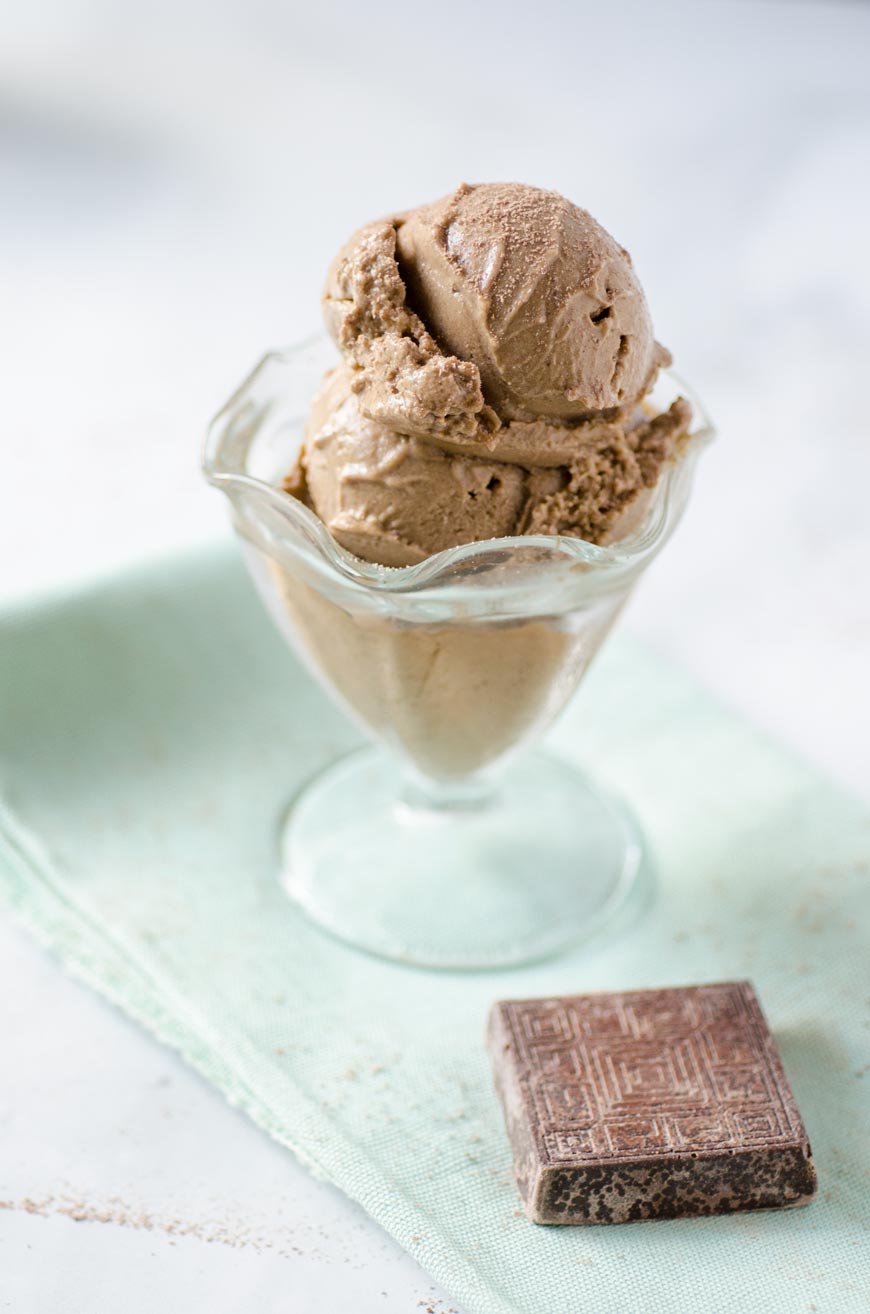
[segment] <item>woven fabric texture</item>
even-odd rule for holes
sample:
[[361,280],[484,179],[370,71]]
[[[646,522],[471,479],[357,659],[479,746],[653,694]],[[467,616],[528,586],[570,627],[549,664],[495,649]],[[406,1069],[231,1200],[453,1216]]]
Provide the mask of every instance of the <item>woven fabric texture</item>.
[[[358,1201],[472,1314],[615,1314],[851,1312],[869,1308],[870,912],[867,907],[870,819],[865,809],[632,641],[614,640],[550,738],[550,745],[632,800],[654,856],[644,892],[600,938],[553,963],[509,972],[465,975],[416,971],[369,959],[319,934],[291,905],[276,883],[276,827],[289,799],[304,781],[359,738],[274,635],[234,555],[224,549],[145,569],[65,597],[17,608],[0,618],[0,896],[67,965],[173,1047],[275,1138]],[[594,1229],[537,1229],[520,1213],[506,1138],[483,1043],[486,1012],[494,999],[744,978],[753,980],[772,1025],[812,1142],[820,1181],[819,1198],[804,1210]]]

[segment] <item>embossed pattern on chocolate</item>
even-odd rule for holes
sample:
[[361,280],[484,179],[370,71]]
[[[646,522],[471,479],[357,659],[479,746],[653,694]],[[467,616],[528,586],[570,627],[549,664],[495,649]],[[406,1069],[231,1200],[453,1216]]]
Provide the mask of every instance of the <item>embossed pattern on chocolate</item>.
[[496,1003],[490,1015],[488,1041],[514,1156],[514,1173],[530,1219],[539,1223],[585,1224],[625,1222],[787,1207],[806,1203],[816,1192],[816,1177],[807,1136],[771,1035],[750,983],[737,983]]

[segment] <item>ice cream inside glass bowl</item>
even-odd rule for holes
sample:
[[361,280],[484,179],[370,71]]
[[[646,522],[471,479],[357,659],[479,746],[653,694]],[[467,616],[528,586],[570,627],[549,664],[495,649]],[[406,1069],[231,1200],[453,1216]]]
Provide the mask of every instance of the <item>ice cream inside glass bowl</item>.
[[697,456],[711,431],[697,400],[662,370],[671,358],[655,341],[645,300],[626,253],[585,213],[556,194],[511,183],[462,188],[440,202],[365,226],[340,251],[327,276],[323,309],[330,337],[266,357],[215,419],[205,448],[206,476],[229,496],[248,563],[268,609],[296,651],[378,747],[337,765],[296,799],[282,832],[282,874],[286,889],[321,925],[356,945],[403,961],[446,967],[499,966],[553,954],[597,926],[627,890],[640,864],[640,842],[628,815],[564,763],[519,750],[542,733],[571,696],[644,568],[665,543],[685,507]]
[[338,542],[361,557],[393,566],[410,565],[458,543],[525,534],[569,534],[601,544],[621,535],[620,519],[639,495],[652,488],[689,433],[691,407],[682,396],[650,415],[642,404],[670,355],[655,341],[646,302],[627,253],[586,213],[557,194],[512,183],[461,188],[440,202],[364,227],[349,240],[329,269],[324,296],[324,316],[343,361],[328,376],[311,410],[305,447],[285,486],[318,512]]

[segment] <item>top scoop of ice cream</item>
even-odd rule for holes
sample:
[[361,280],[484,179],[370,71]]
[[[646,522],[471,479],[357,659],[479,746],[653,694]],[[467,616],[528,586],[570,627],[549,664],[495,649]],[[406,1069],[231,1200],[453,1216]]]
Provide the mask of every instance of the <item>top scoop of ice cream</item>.
[[587,213],[557,193],[514,183],[459,187],[451,196],[412,211],[396,220],[398,260],[408,289],[408,299],[444,351],[477,365],[487,401],[503,419],[548,416],[570,419],[625,409],[641,397],[667,354],[655,342],[645,296],[633,270],[630,255]]
[[316,510],[340,544],[370,560],[400,567],[459,543],[520,534],[572,534],[601,544],[620,534],[688,433],[691,411],[682,398],[657,417],[639,405],[669,354],[654,341],[646,303],[627,254],[589,215],[557,194],[517,184],[464,185],[446,199],[363,227],[342,248],[330,268],[324,293],[324,319],[344,358],[312,408],[301,459],[284,486]]
[[[451,196],[360,229],[340,251],[329,272],[324,297],[326,324],[340,346],[379,341],[378,367],[405,377],[412,362],[412,338],[428,337],[421,345],[429,358],[438,358],[440,390],[417,377],[417,394],[446,420],[460,411],[493,429],[493,417],[483,409],[484,400],[500,420],[554,417],[565,420],[614,414],[631,406],[646,392],[657,369],[670,358],[655,341],[646,301],[627,252],[586,212],[556,193],[514,183],[462,185]],[[358,312],[361,293],[369,313],[348,314],[351,307]],[[466,365],[464,378],[454,366]]]

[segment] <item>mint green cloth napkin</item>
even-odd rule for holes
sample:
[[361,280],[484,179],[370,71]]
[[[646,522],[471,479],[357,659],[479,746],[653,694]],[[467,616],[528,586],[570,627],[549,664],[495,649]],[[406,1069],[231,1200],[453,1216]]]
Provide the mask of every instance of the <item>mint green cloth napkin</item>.
[[[276,826],[290,796],[311,774],[357,741],[357,734],[315,687],[273,632],[234,556],[224,549],[140,571],[68,597],[17,609],[0,619],[0,730],[3,744],[0,894],[63,962],[180,1052],[275,1138],[361,1203],[472,1314],[672,1314],[867,1310],[870,1189],[870,917],[868,913],[869,817],[861,807],[644,650],[618,638],[605,653],[550,742],[633,800],[658,868],[653,896],[595,942],[551,964],[505,973],[453,975],[410,970],[370,959],[322,936],[288,902],[276,882]],[[774,1029],[815,1149],[820,1197],[803,1211],[592,1229],[536,1229],[521,1213],[483,1041],[485,1015],[494,998],[741,978],[753,979]]]

